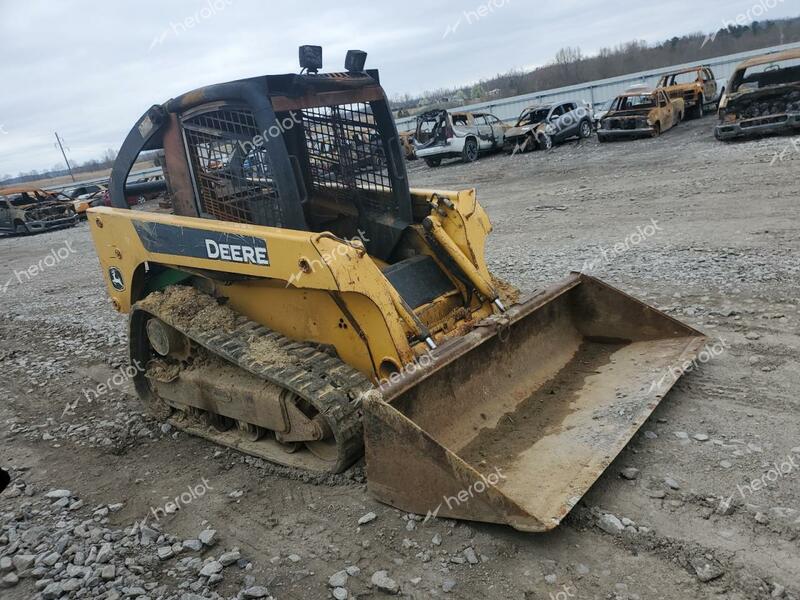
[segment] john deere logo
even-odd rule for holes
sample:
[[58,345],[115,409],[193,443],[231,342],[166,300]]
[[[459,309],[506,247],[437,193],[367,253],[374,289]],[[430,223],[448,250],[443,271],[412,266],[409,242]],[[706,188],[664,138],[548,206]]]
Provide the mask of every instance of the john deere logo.
[[125,287],[124,279],[120,270],[115,267],[109,268],[109,275],[112,286],[118,291],[124,291]]

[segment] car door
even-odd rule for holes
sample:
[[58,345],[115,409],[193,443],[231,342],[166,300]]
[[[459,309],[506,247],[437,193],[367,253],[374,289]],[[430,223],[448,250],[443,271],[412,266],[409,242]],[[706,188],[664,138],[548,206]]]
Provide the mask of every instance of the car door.
[[662,130],[668,129],[675,125],[677,117],[677,115],[670,100],[663,91],[659,91],[657,95],[658,101],[661,108],[662,115]]
[[559,141],[562,139],[560,128],[562,124],[560,120],[564,115],[564,109],[563,105],[557,105],[552,109],[550,114],[548,117],[548,126],[546,130],[554,142]]
[[11,230],[13,224],[11,218],[11,210],[8,201],[5,197],[0,197],[0,229],[7,230]]
[[708,102],[717,98],[718,92],[718,86],[712,70],[708,68],[703,68],[704,88],[704,93],[706,101]]
[[485,117],[488,123],[492,128],[495,139],[496,147],[502,147],[505,140],[505,132],[506,128],[501,120],[492,114],[486,114]]
[[495,146],[494,139],[494,132],[490,123],[484,114],[474,114],[473,117],[475,127],[479,137],[479,146],[482,151],[491,149]]
[[564,114],[560,119],[560,131],[561,139],[577,136],[579,131],[580,115],[577,111],[577,105],[574,103],[565,103],[562,107]]

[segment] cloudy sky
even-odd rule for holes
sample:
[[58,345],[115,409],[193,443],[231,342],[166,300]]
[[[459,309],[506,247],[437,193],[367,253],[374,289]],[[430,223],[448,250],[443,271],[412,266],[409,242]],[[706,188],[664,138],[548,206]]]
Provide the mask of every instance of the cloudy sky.
[[[297,47],[302,44],[323,45],[326,70],[341,70],[347,48],[368,50],[368,66],[380,68],[388,94],[414,93],[473,81],[515,68],[546,64],[562,46],[578,46],[586,54],[636,38],[653,42],[681,34],[719,29],[723,23],[749,11],[762,0],[672,0],[668,3],[613,0],[436,0],[374,1],[336,0],[169,0],[104,1],[0,0],[0,82],[0,175],[52,168],[62,160],[52,132],[58,131],[66,142],[71,160],[80,162],[101,156],[107,148],[117,148],[136,119],[151,105],[203,85],[258,75],[297,71]],[[765,0],[777,5],[766,14],[770,19],[797,15],[796,0]]]

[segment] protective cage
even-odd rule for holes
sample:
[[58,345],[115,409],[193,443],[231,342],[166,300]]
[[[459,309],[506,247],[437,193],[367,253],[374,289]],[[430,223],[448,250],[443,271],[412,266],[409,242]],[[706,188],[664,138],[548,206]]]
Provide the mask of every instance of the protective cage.
[[[183,116],[182,123],[197,199],[199,212],[202,216],[229,221],[279,227],[285,227],[269,152],[270,133],[260,132],[251,111],[242,106],[220,106]],[[293,127],[302,128],[307,161],[307,176],[313,194],[355,204],[359,208],[373,212],[395,214],[398,208],[387,163],[383,137],[376,124],[369,103],[357,103],[304,109],[292,117]],[[278,128],[279,135],[286,135],[289,128],[284,125]]]
[[205,217],[228,221],[278,227],[284,227],[285,223],[279,201],[279,195],[266,145],[250,110],[240,106],[219,106],[209,110],[206,106],[200,114],[190,113],[182,118],[183,131],[200,215]]
[[315,193],[330,194],[339,199],[352,201],[378,211],[395,211],[396,207],[385,203],[393,202],[392,185],[384,149],[384,141],[376,124],[369,104],[357,103],[343,105],[303,109],[302,117],[312,185]]

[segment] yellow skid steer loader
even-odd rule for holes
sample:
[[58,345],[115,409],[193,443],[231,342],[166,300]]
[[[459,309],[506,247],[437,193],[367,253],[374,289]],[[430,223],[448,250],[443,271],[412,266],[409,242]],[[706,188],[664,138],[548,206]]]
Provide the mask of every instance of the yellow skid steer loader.
[[[300,59],[305,73],[258,77],[198,89],[151,108],[137,121],[121,148],[109,182],[113,208],[91,208],[89,222],[114,308],[129,314],[130,359],[145,367],[134,380],[138,394],[153,415],[189,432],[275,463],[316,471],[341,472],[365,455],[370,490],[382,501],[410,512],[508,524],[523,531],[546,531],[557,525],[623,448],[673,384],[663,372],[693,358],[705,340],[700,333],[589,276],[574,274],[558,285],[525,298],[490,274],[483,254],[491,225],[473,190],[454,192],[410,189],[399,138],[377,71],[364,69],[366,53],[349,51],[345,72],[320,74],[321,48],[303,46]],[[175,214],[128,209],[126,179],[141,152],[159,151]]]

